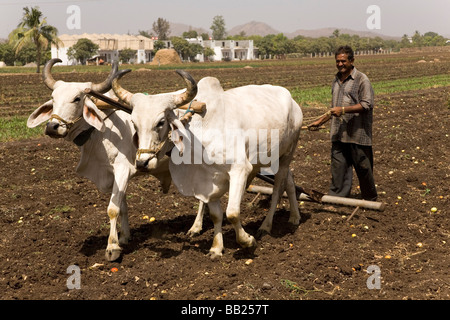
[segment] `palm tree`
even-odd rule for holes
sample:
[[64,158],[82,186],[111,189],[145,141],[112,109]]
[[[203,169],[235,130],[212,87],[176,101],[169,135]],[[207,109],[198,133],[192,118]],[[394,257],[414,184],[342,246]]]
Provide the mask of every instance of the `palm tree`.
[[46,17],[42,18],[42,13],[38,7],[30,8],[26,7],[22,9],[25,11],[22,19],[17,28],[10,33],[9,38],[9,42],[14,45],[14,49],[16,50],[16,54],[29,44],[34,43],[36,47],[36,55],[37,73],[40,73],[41,56],[41,52],[48,48],[49,43],[55,44],[57,46],[61,42],[57,36],[58,30],[54,27],[47,24]]

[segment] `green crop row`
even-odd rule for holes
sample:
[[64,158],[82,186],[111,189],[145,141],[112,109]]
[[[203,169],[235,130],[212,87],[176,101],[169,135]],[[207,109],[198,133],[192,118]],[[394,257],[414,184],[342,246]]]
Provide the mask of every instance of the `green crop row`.
[[[374,89],[375,95],[382,95],[403,92],[414,90],[420,90],[439,87],[450,86],[448,74],[441,74],[441,75],[417,77],[418,78],[408,78],[391,80],[385,81],[373,82],[372,85]],[[328,106],[331,102],[331,86],[322,86],[305,89],[294,88],[290,91],[293,97],[301,106],[306,107],[313,105],[321,105]]]
[[[415,90],[422,90],[432,88],[447,86],[449,85],[448,74],[441,74],[441,75],[417,77],[374,82],[372,83],[376,96]],[[27,116],[8,116],[0,118],[0,142],[11,141],[43,136],[42,127],[30,129],[26,126]],[[326,107],[330,104],[331,94],[331,90],[330,86],[317,86],[310,88],[295,88],[291,89],[291,93],[294,99],[303,107],[315,105]]]
[[41,136],[43,135],[43,131],[42,127],[33,128],[31,129],[26,126],[27,117],[14,116],[12,117],[0,118],[0,142],[12,141],[32,138]]

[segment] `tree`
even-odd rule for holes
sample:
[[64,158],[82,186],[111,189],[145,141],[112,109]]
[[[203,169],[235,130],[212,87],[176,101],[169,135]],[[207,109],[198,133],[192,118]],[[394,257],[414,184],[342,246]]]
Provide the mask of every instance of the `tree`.
[[144,36],[148,38],[152,38],[153,36],[153,34],[151,32],[142,30],[138,30],[138,34]]
[[12,45],[8,43],[0,43],[0,61],[2,61],[6,63],[8,65],[13,65],[15,60],[15,57],[14,50]]
[[37,73],[40,73],[41,56],[43,51],[48,49],[51,44],[59,45],[60,41],[57,36],[58,30],[54,27],[46,23],[46,17],[42,18],[42,13],[38,7],[31,8],[25,7],[22,19],[17,28],[10,33],[9,38],[10,43],[14,45],[15,51],[17,55],[27,44],[33,43],[36,47],[36,55],[35,53],[37,68]]
[[137,50],[133,50],[129,48],[125,48],[127,49],[120,50],[119,53],[119,59],[123,61],[128,63],[130,60],[136,56]]
[[160,40],[156,40],[155,42],[154,40],[154,46],[153,50],[155,54],[158,50],[166,48],[166,44],[165,42]]
[[332,37],[337,38],[339,38],[340,34],[340,30],[339,29],[335,29],[333,32]]
[[207,33],[203,33],[199,36],[201,36],[203,40],[209,40],[210,38],[209,34]]
[[198,32],[194,30],[188,30],[190,31],[183,32],[182,37],[186,39],[187,38],[197,38],[198,36]]
[[423,36],[423,42],[425,46],[444,46],[446,42],[445,38],[434,32],[426,32]]
[[170,25],[168,21],[162,18],[158,18],[153,24],[153,30],[157,36],[159,40],[168,40],[169,35],[171,31],[170,30]]
[[205,47],[207,48],[204,48],[203,52],[204,56],[208,59],[206,60],[211,60],[211,57],[215,55],[215,51],[211,48],[209,47]]
[[78,40],[76,44],[69,48],[67,54],[70,59],[74,59],[81,62],[81,64],[85,64],[86,60],[90,58],[96,54],[99,48],[99,46],[90,40],[86,38],[82,38]]
[[213,22],[210,28],[212,31],[212,38],[216,40],[224,39],[226,35],[225,25],[225,21],[223,17],[219,15],[220,16],[216,16],[213,18]]
[[423,43],[423,39],[419,32],[419,31],[416,30],[413,36],[412,37],[413,44],[418,47],[422,47]]
[[184,59],[182,60],[188,60],[188,59],[192,61],[194,60],[196,55],[202,53],[203,51],[203,47],[199,44],[191,44],[186,40],[182,38],[178,37],[172,37],[171,41],[175,51],[177,51],[179,55]]

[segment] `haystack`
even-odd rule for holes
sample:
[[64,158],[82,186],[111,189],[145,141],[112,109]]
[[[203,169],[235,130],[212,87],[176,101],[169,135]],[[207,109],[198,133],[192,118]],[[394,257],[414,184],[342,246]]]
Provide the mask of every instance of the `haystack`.
[[181,59],[177,53],[174,49],[161,49],[156,52],[152,62],[149,64],[154,65],[160,65],[175,64],[182,63]]

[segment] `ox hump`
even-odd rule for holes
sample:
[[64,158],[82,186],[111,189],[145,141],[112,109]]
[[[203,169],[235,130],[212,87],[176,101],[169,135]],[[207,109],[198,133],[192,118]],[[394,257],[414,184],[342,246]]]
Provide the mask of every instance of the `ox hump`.
[[197,85],[199,94],[203,91],[215,92],[220,93],[224,91],[219,80],[217,78],[213,77],[204,77],[199,81]]

